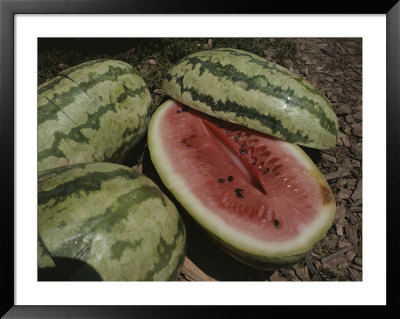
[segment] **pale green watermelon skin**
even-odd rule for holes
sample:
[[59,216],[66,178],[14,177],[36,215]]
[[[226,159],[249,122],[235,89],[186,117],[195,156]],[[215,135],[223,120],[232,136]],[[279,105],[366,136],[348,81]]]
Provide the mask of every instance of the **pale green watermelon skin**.
[[39,235],[38,238],[37,246],[38,252],[38,259],[37,257],[38,263],[38,269],[50,267],[51,268],[56,267],[55,263]]
[[184,58],[169,70],[163,83],[163,90],[174,99],[197,110],[224,120],[244,126],[293,143],[319,149],[327,149],[335,147],[338,135],[338,123],[336,115],[327,98],[304,78],[279,65],[275,64],[249,52],[227,48],[203,51],[192,54]]
[[[38,183],[38,233],[52,258],[69,258],[83,262],[95,270],[103,281],[159,281],[176,280],[183,265],[186,248],[186,232],[184,223],[173,204],[150,179],[127,167],[118,164],[106,163],[91,163],[64,166],[39,172]],[[39,265],[43,264],[39,255]]]
[[143,79],[131,65],[121,61],[104,59],[86,62],[63,71],[59,75],[38,87],[38,171],[70,164],[94,162],[110,162],[121,163],[129,149],[133,147],[145,134],[152,110],[150,93]]

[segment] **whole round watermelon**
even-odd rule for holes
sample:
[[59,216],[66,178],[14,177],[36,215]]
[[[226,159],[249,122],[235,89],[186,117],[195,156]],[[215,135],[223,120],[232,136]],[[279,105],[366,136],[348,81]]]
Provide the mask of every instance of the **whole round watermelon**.
[[[49,254],[59,270],[68,271],[66,265],[72,265],[74,273],[68,274],[70,278],[77,278],[78,272],[80,280],[85,280],[85,273],[93,272],[86,279],[96,278],[106,281],[155,281],[176,280],[182,267],[185,254],[186,240],[185,226],[174,205],[150,179],[129,168],[118,164],[106,163],[84,163],[60,167],[39,172],[38,181],[38,230],[42,246],[46,248],[47,254],[39,254],[38,266],[49,265]],[[45,256],[46,260],[41,260]]]
[[39,86],[38,91],[38,169],[42,170],[70,164],[94,162],[110,162],[121,163],[129,149],[133,147],[145,134],[151,113],[151,97],[148,89],[142,77],[132,66],[122,61],[101,59],[86,62],[61,72],[58,76]]

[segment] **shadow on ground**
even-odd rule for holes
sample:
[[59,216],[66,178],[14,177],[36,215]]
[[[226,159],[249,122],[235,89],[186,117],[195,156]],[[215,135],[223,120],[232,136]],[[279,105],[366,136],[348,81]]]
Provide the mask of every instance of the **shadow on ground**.
[[50,267],[42,268],[38,269],[38,281],[102,281],[101,277],[95,269],[90,266],[86,263],[82,261],[75,259],[60,257],[53,257],[53,260],[57,267]]

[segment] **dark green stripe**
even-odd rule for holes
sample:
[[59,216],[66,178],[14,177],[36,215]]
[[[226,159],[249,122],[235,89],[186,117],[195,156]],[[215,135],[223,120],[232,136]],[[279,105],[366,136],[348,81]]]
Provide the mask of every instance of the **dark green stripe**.
[[[121,158],[122,154],[127,146],[131,147],[133,146],[129,143],[124,142],[126,143],[121,143],[121,145],[116,148],[115,149],[115,150],[111,155],[107,156],[104,153],[104,157],[103,161],[110,162],[119,162],[124,159]],[[142,120],[143,119],[139,119],[139,124],[136,128],[132,129],[126,128],[123,134],[123,138],[125,138],[128,136],[132,136],[132,137],[136,136],[136,135],[142,127],[143,124],[141,124]],[[130,138],[129,141],[132,141],[133,138]]]
[[41,237],[39,233],[38,235],[38,244],[42,249],[41,253],[42,252],[41,256],[38,256],[39,260],[42,256],[43,257],[49,256],[51,259],[51,255],[49,251]]
[[79,164],[75,164],[67,166],[62,166],[54,168],[44,170],[39,172],[38,176],[39,182],[45,182],[45,181],[54,177],[58,175],[60,175],[67,171],[71,170],[73,168],[77,168],[81,169],[85,168],[88,164],[89,163],[77,163]]
[[38,160],[39,162],[44,159],[51,156],[54,156],[58,158],[64,157],[65,159],[66,155],[63,153],[64,152],[58,148],[59,144],[62,139],[66,139],[67,135],[61,132],[56,132],[53,134],[55,139],[53,142],[51,147],[42,151],[38,151]]
[[[289,77],[296,81],[312,94],[322,96],[326,101],[326,98],[314,87],[304,78],[298,75],[283,67],[269,61],[261,58],[256,55],[242,51],[227,49],[216,49],[216,51],[226,52],[231,55],[241,57],[245,57],[249,58],[251,62],[258,65],[262,67],[262,69],[267,71],[271,71],[271,70]],[[329,102],[327,101],[328,105],[330,106]]]
[[65,75],[61,75],[64,77],[77,85],[77,87],[79,87],[82,91],[84,93],[91,99],[93,97],[90,97],[88,93],[80,87],[80,86],[79,82],[77,82],[71,78]]
[[303,136],[301,131],[297,130],[296,132],[290,131],[283,126],[280,120],[272,116],[258,113],[258,110],[241,105],[234,101],[227,99],[225,103],[219,100],[215,101],[213,97],[209,95],[199,93],[193,88],[185,88],[180,83],[181,93],[187,92],[191,94],[193,101],[200,101],[207,104],[213,112],[231,112],[235,113],[239,117],[245,117],[250,119],[259,121],[263,125],[270,128],[273,133],[274,134],[278,133],[286,139],[290,141],[295,141],[299,143],[309,143],[310,139],[307,135]]
[[[39,125],[49,120],[55,120],[55,113],[59,112],[59,111],[64,109],[65,107],[74,103],[77,95],[81,95],[85,93],[78,87],[76,86],[73,87],[71,86],[68,91],[65,92],[61,95],[57,93],[54,95],[52,100],[48,99],[50,102],[38,108],[38,125]],[[94,101],[88,100],[92,103]],[[56,109],[55,105],[58,107]]]
[[[249,78],[248,75],[236,69],[235,65],[223,65],[219,62],[212,62],[211,56],[205,61],[197,57],[188,57],[187,59],[188,63],[192,66],[192,70],[198,65],[200,65],[199,74],[200,77],[206,71],[219,78],[224,78],[232,82],[244,82],[248,85],[247,90],[251,90],[258,91],[282,100],[290,107],[299,108],[305,110],[311,114],[315,115],[323,128],[332,134],[336,136],[336,127],[335,122],[330,120],[326,115],[321,105],[306,97],[298,98],[295,94],[294,89],[287,88],[285,91],[281,87],[272,85],[264,75],[257,75]],[[181,89],[187,91],[183,86],[183,78],[185,75],[176,78],[176,82],[180,85]],[[261,86],[259,80],[265,81],[269,84],[266,86]],[[234,111],[234,110],[226,108],[222,111]],[[316,90],[316,95],[321,96],[321,94]],[[211,107],[213,105],[207,104]]]
[[140,239],[136,241],[125,241],[119,240],[113,244],[110,248],[111,254],[111,259],[115,259],[120,260],[123,254],[126,249],[136,250],[139,246],[140,248],[143,241],[143,239]]
[[41,86],[38,89],[38,95],[40,95],[44,92],[52,89],[61,82],[64,78],[62,76],[58,76],[54,78],[45,83]]
[[117,97],[116,102],[119,103],[123,103],[128,97],[132,97],[138,95],[142,97],[144,94],[144,93],[148,92],[146,85],[143,86],[135,89],[131,89],[124,85],[123,84],[124,91]]
[[[291,77],[296,76],[294,77],[299,77],[289,70],[269,61],[258,56],[247,52],[235,50],[227,49],[216,49],[215,51],[221,52],[225,52],[233,56],[250,58],[249,59],[250,62],[259,65],[263,70],[270,71],[274,71],[283,75]],[[318,91],[315,92],[318,94]]]
[[175,237],[174,241],[176,242],[179,237],[182,237],[184,241],[184,245],[182,254],[181,254],[177,263],[177,266],[175,270],[167,280],[168,281],[173,281],[177,280],[178,277],[185,259],[187,246],[186,235],[186,231],[184,223],[182,218],[179,218],[178,227],[178,232]]
[[[122,220],[127,220],[127,216],[143,202],[150,199],[160,199],[165,207],[166,205],[166,201],[162,193],[156,186],[146,185],[142,185],[125,194],[121,195],[114,200],[112,205],[106,209],[104,214],[88,219],[82,227],[83,229],[87,228],[95,231],[114,232],[118,235],[119,231],[112,228],[117,225]],[[126,226],[122,225],[118,225],[122,227],[122,232]],[[138,175],[138,173],[134,173]]]
[[[128,215],[140,205],[144,201],[153,198],[160,198],[161,196],[160,191],[155,186],[143,185],[124,194],[117,197],[111,206],[107,208],[103,214],[90,218],[83,223],[76,232],[78,235],[73,238],[65,240],[53,253],[54,256],[59,256],[76,258],[85,261],[91,254],[92,241],[96,235],[102,232],[113,233],[117,236],[122,231],[126,230],[126,224],[119,223],[124,220],[128,221]],[[119,227],[122,229],[115,229]]]
[[[128,128],[125,129],[122,135],[123,139],[125,139],[130,136],[131,136],[135,137],[140,130],[144,127],[147,127],[147,123],[152,113],[152,109],[151,108],[147,108],[145,116],[139,117],[139,122],[137,126],[137,127],[132,129]],[[127,143],[123,143],[118,147],[116,148],[113,154],[107,157],[105,157],[105,161],[114,162],[119,162],[121,159],[121,154],[127,146],[132,146]],[[128,139],[131,141],[132,139],[133,138]]]
[[89,73],[87,76],[87,80],[85,81],[79,82],[79,87],[85,92],[99,83],[106,81],[112,81],[117,82],[118,77],[122,75],[129,74],[137,74],[134,69],[133,67],[129,68],[123,68],[111,66],[109,66],[108,71],[100,75],[101,74],[93,73]]
[[[70,139],[78,143],[84,143],[89,144],[90,142],[88,138],[81,133],[82,129],[89,128],[95,130],[100,130],[100,120],[103,115],[110,111],[117,113],[116,105],[113,103],[99,107],[97,112],[88,116],[87,122],[75,127],[73,127],[69,133],[57,132],[54,133],[54,140],[50,148],[38,152],[38,160],[40,161],[49,156],[65,157],[64,153],[60,150],[59,145],[62,140]],[[127,97],[133,97],[137,95],[146,92],[146,87],[142,87],[134,90],[128,88],[124,86],[125,91],[118,96],[117,102],[122,104]],[[111,156],[105,157],[104,161],[114,161],[119,159],[120,152],[128,145],[122,141],[122,143]],[[123,134],[126,136],[129,135],[135,135],[142,125],[140,117],[139,125],[132,129],[126,128]],[[149,110],[148,108],[146,116],[147,118]]]
[[[174,237],[174,241],[170,244],[167,244],[165,240],[160,236],[160,241],[156,248],[157,250],[159,261],[154,264],[154,268],[146,274],[143,280],[146,281],[154,281],[154,275],[158,272],[165,268],[169,264],[177,245],[178,240],[182,240],[185,236],[185,229],[184,224],[181,218],[179,218],[178,225],[178,230]],[[185,251],[181,255],[179,262],[178,260],[177,268],[171,275],[168,280],[176,280],[178,275],[179,265],[182,265],[184,256],[185,255]],[[185,250],[186,248],[186,241],[185,243]]]
[[100,60],[96,60],[85,62],[76,66],[69,68],[68,69],[61,72],[54,78],[45,83],[39,88],[38,93],[39,95],[46,91],[47,90],[53,89],[61,80],[63,80],[64,76],[70,74],[70,73],[80,69],[84,69],[85,67],[89,66],[106,61],[108,60],[106,59],[98,59]]
[[[53,104],[56,109],[61,112],[70,120],[75,124],[76,124],[65,112],[57,107],[57,105],[56,105],[46,97],[44,98],[46,99],[52,104]],[[57,119],[59,119],[58,117],[57,115]]]
[[[87,91],[91,88],[95,86],[99,83],[109,80],[116,82],[118,77],[119,76],[132,73],[132,69],[124,68],[113,67],[109,67],[108,71],[104,74],[100,75],[93,73],[88,74],[88,81],[85,82],[83,81],[79,83],[71,82],[79,85],[75,87],[71,87],[66,91],[60,94],[55,93],[51,99],[52,102],[62,109],[71,104],[75,101],[74,95],[79,95],[83,93],[87,96]],[[48,105],[44,105],[39,108],[38,113],[38,123],[40,124],[50,119],[53,115],[52,113],[54,110],[52,106],[49,110]],[[139,92],[146,90],[146,87],[140,87]]]
[[[73,196],[76,197],[89,196],[92,192],[100,190],[102,182],[116,178],[123,178],[127,180],[131,180],[136,178],[140,175],[133,170],[128,170],[121,168],[108,172],[89,172],[81,176],[74,178],[74,179],[59,185],[52,189],[45,191],[38,191],[38,205],[43,205],[48,204],[51,200],[55,201],[47,208],[51,208]],[[75,167],[60,167],[58,172],[65,172]],[[42,181],[39,175],[39,183]],[[48,171],[45,171],[46,174]]]
[[47,102],[47,103],[38,108],[38,125],[48,120],[58,120],[59,118],[58,113],[60,110],[56,107],[54,103],[52,103],[46,96]]

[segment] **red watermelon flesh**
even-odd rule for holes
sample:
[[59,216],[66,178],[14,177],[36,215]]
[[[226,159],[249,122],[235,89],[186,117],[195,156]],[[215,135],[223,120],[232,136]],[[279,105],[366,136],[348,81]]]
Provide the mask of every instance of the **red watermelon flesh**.
[[185,208],[199,223],[232,252],[238,251],[240,255],[252,256],[272,262],[276,259],[289,258],[304,254],[323,236],[332,223],[335,207],[334,197],[328,185],[311,160],[298,146],[234,124],[216,119],[187,107],[175,101],[171,100],[162,105],[153,117],[149,133],[149,146],[152,159],[163,181]]

